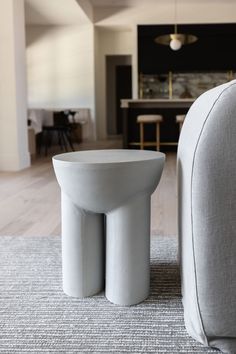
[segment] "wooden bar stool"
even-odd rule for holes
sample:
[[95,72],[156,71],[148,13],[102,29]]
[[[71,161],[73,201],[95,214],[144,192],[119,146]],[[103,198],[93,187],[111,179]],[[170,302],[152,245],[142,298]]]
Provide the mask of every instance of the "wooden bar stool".
[[184,120],[186,116],[187,115],[176,115],[176,123],[179,124],[179,132],[181,132],[182,126],[184,122]]
[[[141,124],[140,125],[140,149],[142,149],[143,150],[145,146],[156,146],[156,150],[160,151],[160,124],[163,120],[163,119],[162,115],[152,115],[148,114],[150,115],[139,115],[137,118],[137,123]],[[148,142],[144,140],[144,125],[147,124],[152,124],[155,123],[156,125],[156,141],[150,142],[151,141]]]

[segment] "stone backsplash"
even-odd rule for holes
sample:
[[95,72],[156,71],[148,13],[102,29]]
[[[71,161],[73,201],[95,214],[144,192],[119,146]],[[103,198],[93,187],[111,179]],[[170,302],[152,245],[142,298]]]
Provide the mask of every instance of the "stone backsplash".
[[236,74],[231,71],[226,72],[217,72],[207,73],[203,72],[195,73],[171,73],[160,75],[148,75],[140,74],[139,87],[139,98],[196,98],[200,95],[205,91],[209,89],[219,85],[236,78]]

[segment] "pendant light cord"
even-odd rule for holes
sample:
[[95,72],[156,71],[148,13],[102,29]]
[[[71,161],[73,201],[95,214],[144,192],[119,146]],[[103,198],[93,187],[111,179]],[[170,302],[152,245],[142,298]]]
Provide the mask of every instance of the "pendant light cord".
[[174,0],[174,33],[177,34],[177,0]]

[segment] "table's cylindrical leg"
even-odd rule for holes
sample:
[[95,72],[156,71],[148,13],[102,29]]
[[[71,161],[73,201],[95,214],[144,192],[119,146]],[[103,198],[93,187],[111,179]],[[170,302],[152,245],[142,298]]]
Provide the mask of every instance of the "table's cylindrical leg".
[[63,281],[63,290],[67,295],[77,297],[84,297],[96,294],[97,293],[104,289],[104,260],[105,254],[104,247],[104,216],[100,214],[93,214],[80,209],[70,200],[68,196],[62,193],[62,259]]
[[107,228],[106,251],[106,296],[112,303],[123,305],[132,305],[143,301],[149,295],[150,275],[150,195],[139,195],[129,201],[124,205],[112,211],[107,214]]

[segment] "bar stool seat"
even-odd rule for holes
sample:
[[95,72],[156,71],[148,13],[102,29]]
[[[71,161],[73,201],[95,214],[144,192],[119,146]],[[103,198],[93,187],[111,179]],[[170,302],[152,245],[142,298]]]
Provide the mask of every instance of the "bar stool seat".
[[183,124],[186,116],[187,115],[183,114],[181,115],[176,115],[176,123],[180,124],[179,125],[179,133],[181,131],[182,127]]
[[[163,116],[161,115],[153,115],[149,114],[147,115],[139,115],[137,118],[137,123],[141,124],[140,125],[140,149],[144,150],[144,146],[156,146],[156,150],[160,150],[160,124],[163,120]],[[151,142],[149,141],[145,141],[144,138],[144,124],[152,124],[155,123],[156,125],[156,141]]]

